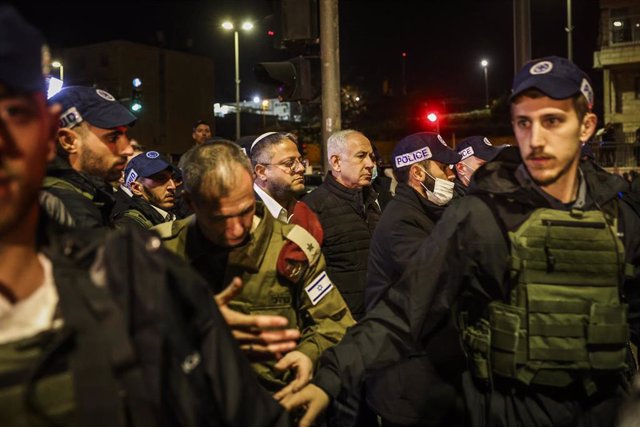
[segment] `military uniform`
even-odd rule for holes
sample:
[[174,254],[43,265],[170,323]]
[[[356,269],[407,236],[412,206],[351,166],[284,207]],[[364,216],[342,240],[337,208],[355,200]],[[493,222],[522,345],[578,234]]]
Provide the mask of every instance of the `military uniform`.
[[[315,363],[323,351],[340,341],[346,330],[354,321],[338,290],[332,284],[325,272],[325,262],[317,242],[309,233],[299,226],[282,223],[273,219],[262,204],[258,203],[252,231],[246,244],[227,250],[215,247],[201,234],[194,216],[171,223],[162,224],[154,228],[161,236],[167,248],[189,261],[207,280],[213,292],[218,292],[236,276],[240,277],[244,284],[243,291],[231,304],[232,309],[249,314],[281,315],[289,320],[289,326],[300,330],[301,337],[297,350],[305,354]],[[253,365],[268,389],[276,391],[287,383],[287,379],[273,369],[273,361]]]

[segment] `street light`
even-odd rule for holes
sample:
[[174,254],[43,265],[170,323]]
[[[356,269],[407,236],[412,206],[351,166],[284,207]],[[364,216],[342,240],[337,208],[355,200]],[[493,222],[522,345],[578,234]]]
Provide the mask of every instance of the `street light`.
[[[222,28],[228,31],[234,31],[234,41],[235,63],[235,72],[236,94],[236,140],[240,138],[240,128],[241,130],[240,121],[240,88],[239,65],[239,36],[238,31],[230,20],[222,23]],[[241,24],[241,29],[245,31],[250,31],[255,26],[250,22],[246,21]]]
[[482,59],[480,63],[480,64],[483,68],[484,72],[485,92],[485,108],[489,108],[489,104],[488,83],[488,67],[489,63],[487,59]]
[[63,81],[64,81],[64,69],[63,65],[60,61],[56,60],[51,63],[51,66],[54,68],[59,68],[59,72],[60,80]]

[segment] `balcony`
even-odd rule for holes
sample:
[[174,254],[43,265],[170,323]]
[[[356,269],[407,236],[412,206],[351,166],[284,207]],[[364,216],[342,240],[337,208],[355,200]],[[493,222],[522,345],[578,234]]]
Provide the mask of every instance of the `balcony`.
[[608,33],[601,50],[594,53],[594,64],[596,68],[600,68],[604,66],[619,65],[634,63],[640,63],[640,15],[629,15],[625,16],[613,17],[608,20]]

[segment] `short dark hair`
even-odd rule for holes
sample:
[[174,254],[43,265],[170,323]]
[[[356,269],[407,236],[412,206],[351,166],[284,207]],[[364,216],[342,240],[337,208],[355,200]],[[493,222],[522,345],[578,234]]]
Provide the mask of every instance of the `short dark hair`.
[[238,168],[246,170],[252,176],[252,170],[247,157],[238,145],[230,141],[219,141],[214,144],[204,144],[193,147],[182,156],[179,166],[182,171],[185,189],[189,194],[194,202],[198,204],[204,201],[204,189],[211,192],[217,197],[226,197],[231,189],[236,184]]
[[[578,93],[571,98],[573,102],[573,106],[575,110],[579,120],[581,122],[587,113],[592,112],[588,101],[582,93]],[[528,97],[534,99],[549,96],[537,89],[533,88],[524,91],[512,100],[511,104],[514,104],[523,97]]]
[[289,140],[298,146],[297,138],[294,134],[286,132],[277,132],[263,138],[254,145],[250,150],[250,157],[253,168],[258,164],[270,163],[273,157],[272,148],[284,140]]
[[202,120],[198,120],[193,126],[192,131],[195,132],[198,126],[201,125],[205,125],[209,127],[211,130],[211,125],[206,121]]

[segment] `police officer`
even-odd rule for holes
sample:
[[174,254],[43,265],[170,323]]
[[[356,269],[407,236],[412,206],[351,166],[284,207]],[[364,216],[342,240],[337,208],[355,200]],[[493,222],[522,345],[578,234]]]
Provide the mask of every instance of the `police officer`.
[[469,186],[472,177],[476,170],[484,164],[494,158],[501,148],[494,147],[487,137],[479,136],[472,136],[462,140],[457,144],[456,149],[461,157],[461,161],[456,164],[455,169],[456,170],[455,191],[458,196],[463,196],[466,192]]
[[163,250],[158,237],[136,230],[114,232],[105,237],[106,230],[62,230],[41,213],[37,201],[47,162],[54,157],[59,104],[48,108],[42,73],[42,37],[9,7],[0,4],[0,412],[3,426],[75,425],[116,426],[252,425],[256,426],[287,425],[287,420],[278,404],[258,386],[255,376],[232,338],[203,281],[184,264]]
[[90,87],[72,86],[63,89],[51,98],[51,102],[61,104],[63,108],[57,138],[57,155],[49,168],[43,185],[42,200],[46,211],[61,224],[84,228],[100,227],[110,225],[111,211],[114,205],[113,191],[109,183],[119,180],[124,169],[128,156],[133,154],[126,132],[128,128],[135,123],[136,118],[109,93],[103,90]]
[[[394,174],[398,182],[395,196],[388,204],[382,215],[372,238],[367,271],[367,283],[365,291],[365,301],[369,312],[400,277],[423,242],[428,239],[435,225],[448,205],[449,201],[429,197],[441,179],[450,184],[454,178],[452,167],[460,161],[460,155],[447,146],[441,135],[429,132],[422,132],[407,136],[398,142],[392,152]],[[409,359],[394,366],[370,373],[365,386],[366,401],[373,411],[380,416],[383,425],[426,425],[449,415],[450,409],[447,405],[434,406],[424,405],[424,396],[456,392],[435,374],[429,357],[434,349],[417,346],[410,353]],[[436,352],[444,354],[448,346],[442,341]],[[455,419],[449,419],[450,425],[455,423]]]
[[[289,382],[285,372],[293,368],[297,373],[291,388],[297,388],[308,381],[318,357],[323,350],[337,343],[353,320],[340,294],[324,271],[325,265],[318,242],[301,227],[276,221],[254,197],[252,171],[248,159],[236,144],[228,142],[195,146],[184,155],[184,182],[186,194],[195,213],[192,217],[154,227],[160,234],[166,247],[188,261],[207,280],[212,291],[218,292],[235,277],[240,277],[244,285],[242,293],[229,304],[231,308],[243,313],[262,313],[282,315],[288,319],[290,326],[300,328],[301,339],[296,349],[277,362],[269,361],[257,362],[253,364],[263,383],[270,391],[277,391]],[[253,342],[243,347],[250,354],[253,350]]]
[[176,169],[156,151],[147,151],[131,159],[125,169],[125,186],[129,188],[132,193],[131,197],[120,188],[115,194],[116,202],[112,214],[112,223],[117,227],[129,224],[146,229],[150,228],[161,223],[174,220],[175,216],[171,211],[175,205],[176,185],[174,179]]
[[[587,162],[580,163],[580,146],[594,134],[597,117],[592,113],[593,91],[588,76],[566,58],[548,57],[528,62],[515,76],[510,97],[512,124],[519,147],[504,148],[496,158],[475,173],[473,190],[445,213],[396,286],[408,293],[389,292],[361,323],[352,328],[340,344],[327,352],[312,385],[283,401],[288,408],[307,403],[308,414],[301,424],[306,426],[339,390],[361,380],[364,368],[398,361],[412,339],[429,346],[453,312],[465,352],[468,368],[449,374],[451,383],[465,399],[467,426],[525,426],[611,425],[625,391],[629,341],[638,343],[638,293],[640,257],[640,218],[618,194],[623,188],[620,180]],[[447,372],[436,365],[436,373]]]

